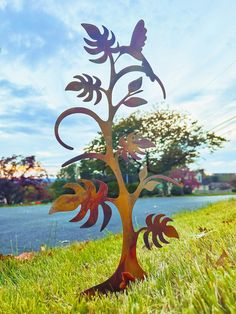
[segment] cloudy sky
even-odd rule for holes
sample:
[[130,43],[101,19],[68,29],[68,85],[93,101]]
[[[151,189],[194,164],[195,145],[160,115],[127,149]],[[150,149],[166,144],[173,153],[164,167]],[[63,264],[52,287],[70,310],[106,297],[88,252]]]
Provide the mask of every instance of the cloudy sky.
[[[85,32],[80,24],[86,22],[99,26],[104,25],[113,30],[120,44],[128,44],[134,27],[139,19],[144,19],[147,30],[147,40],[143,52],[155,71],[164,83],[167,91],[167,99],[163,103],[160,89],[145,77],[146,98],[150,104],[142,109],[147,110],[154,104],[186,112],[202,123],[206,130],[214,129],[220,135],[226,136],[229,141],[224,148],[211,155],[206,151],[202,151],[202,158],[197,161],[194,167],[205,168],[207,172],[236,172],[236,15],[236,4],[234,0],[216,1],[200,0],[196,1],[182,0],[142,0],[137,1],[119,0],[115,1],[91,0],[58,1],[48,0],[0,0],[0,156],[8,156],[12,154],[35,155],[51,174],[55,174],[63,162],[82,152],[83,148],[94,136],[98,130],[96,124],[83,116],[69,118],[62,124],[61,133],[64,141],[75,147],[74,151],[65,150],[54,138],[53,129],[56,118],[63,111],[71,107],[84,105],[73,93],[65,92],[65,87],[76,74],[86,73],[99,76],[106,85],[109,68],[106,64],[97,65],[88,61],[89,56],[83,48]],[[95,109],[98,114],[106,116],[105,104],[98,104]],[[128,80],[116,90],[116,98],[122,97],[123,87],[127,85]],[[126,107],[120,111],[121,117],[132,112]],[[94,109],[93,104],[86,106]]]

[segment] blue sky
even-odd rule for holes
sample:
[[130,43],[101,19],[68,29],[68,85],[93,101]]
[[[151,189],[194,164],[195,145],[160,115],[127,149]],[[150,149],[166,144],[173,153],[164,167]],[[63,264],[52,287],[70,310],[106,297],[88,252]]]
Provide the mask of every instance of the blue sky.
[[[155,104],[189,113],[194,119],[198,119],[208,131],[220,123],[236,115],[236,4],[235,0],[165,1],[156,0],[142,1],[86,1],[82,0],[66,1],[39,0],[35,1],[11,0],[0,0],[0,156],[7,156],[13,153],[27,155],[34,153],[51,174],[55,174],[63,162],[82,152],[83,148],[94,136],[98,130],[95,123],[85,116],[69,118],[62,126],[63,140],[75,147],[74,151],[66,150],[56,142],[53,132],[54,123],[58,115],[67,108],[84,105],[74,94],[64,91],[66,85],[71,81],[73,76],[84,72],[99,76],[103,81],[107,82],[108,70],[107,65],[97,65],[88,61],[89,56],[83,48],[84,31],[80,24],[86,22],[99,26],[104,25],[113,30],[120,44],[128,44],[135,24],[139,19],[143,18],[148,31],[146,44],[143,51],[146,57],[164,83],[167,91],[167,99],[163,103],[161,92],[145,79],[146,98],[150,103],[142,110],[146,110]],[[195,163],[194,168],[205,168],[207,172],[236,172],[236,134],[235,119],[216,130],[217,134],[226,136],[229,141],[224,148],[211,155],[206,151],[202,151],[202,157]],[[98,114],[106,115],[106,109],[101,104],[94,108],[92,104],[86,106],[94,109]],[[116,92],[117,99],[122,96],[123,87],[127,85],[127,80]],[[126,107],[121,110],[120,115],[123,116],[133,112]]]

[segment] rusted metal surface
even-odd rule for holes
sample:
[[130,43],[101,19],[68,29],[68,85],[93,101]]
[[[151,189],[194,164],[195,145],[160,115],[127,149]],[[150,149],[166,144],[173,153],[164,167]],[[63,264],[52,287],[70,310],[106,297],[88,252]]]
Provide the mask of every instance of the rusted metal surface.
[[[109,203],[113,203],[120,214],[123,230],[123,246],[119,264],[114,274],[106,281],[83,292],[87,295],[92,295],[97,291],[104,294],[110,291],[120,291],[126,288],[129,283],[138,279],[143,279],[146,274],[138,262],[136,252],[136,246],[139,233],[144,232],[144,242],[147,248],[150,249],[149,234],[152,234],[152,242],[157,247],[162,247],[160,242],[165,244],[169,243],[163,236],[178,238],[178,234],[174,227],[167,224],[171,219],[161,214],[156,216],[152,214],[147,216],[146,221],[147,226],[135,231],[132,218],[133,207],[143,189],[153,190],[158,183],[155,179],[168,181],[174,184],[179,184],[171,179],[162,175],[156,175],[148,177],[147,167],[143,167],[139,174],[139,184],[134,193],[128,193],[120,168],[120,159],[124,160],[128,163],[131,159],[139,160],[145,154],[145,150],[154,146],[152,142],[137,132],[125,134],[120,138],[118,149],[114,149],[112,145],[112,123],[118,109],[123,105],[129,107],[138,107],[147,104],[146,100],[135,95],[142,93],[141,87],[143,78],[139,77],[128,84],[127,93],[118,103],[113,104],[113,90],[117,82],[128,73],[135,72],[144,73],[153,82],[157,82],[161,88],[164,99],[166,95],[164,85],[154,72],[142,51],[145,45],[147,31],[142,19],[135,26],[129,46],[120,46],[113,32],[102,26],[102,31],[93,24],[82,24],[89,37],[84,39],[86,44],[85,49],[88,53],[96,57],[90,60],[94,63],[110,62],[110,77],[108,89],[104,88],[100,79],[87,74],[75,75],[74,80],[67,85],[66,90],[76,92],[78,97],[85,102],[93,101],[94,105],[98,105],[102,101],[106,101],[108,105],[108,119],[104,120],[93,111],[83,107],[74,107],[63,112],[58,118],[55,125],[55,136],[59,143],[67,149],[74,150],[64,142],[59,135],[59,127],[63,119],[72,114],[84,114],[89,116],[97,122],[104,137],[106,145],[106,153],[100,154],[95,152],[78,155],[65,162],[62,166],[66,166],[72,163],[87,158],[94,158],[104,161],[114,173],[119,187],[119,195],[115,198],[108,198],[108,187],[104,182],[97,180],[92,181],[79,178],[78,183],[69,183],[64,186],[73,190],[75,194],[66,194],[59,197],[53,204],[50,213],[65,211],[72,211],[78,208],[78,212],[71,222],[81,221],[89,211],[89,218],[80,228],[92,227],[97,221],[100,208],[103,215],[101,231],[108,225],[112,215],[112,210]],[[120,58],[127,53],[137,62],[141,62],[141,65],[130,65],[117,72],[116,65]]]

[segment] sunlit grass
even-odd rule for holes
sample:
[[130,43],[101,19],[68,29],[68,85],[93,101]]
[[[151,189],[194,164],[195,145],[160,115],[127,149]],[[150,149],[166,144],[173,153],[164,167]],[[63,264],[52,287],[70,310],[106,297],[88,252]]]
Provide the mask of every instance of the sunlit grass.
[[[0,261],[0,313],[113,313],[236,313],[236,200],[230,200],[211,205],[200,210],[178,214],[174,218],[174,224],[180,235],[180,240],[171,239],[170,244],[160,249],[153,249],[149,251],[143,247],[142,236],[139,241],[138,254],[143,267],[149,275],[145,281],[133,283],[126,292],[97,297],[89,300],[79,296],[79,292],[106,279],[111,275],[118,263],[121,247],[121,236],[110,236],[105,239],[80,244],[76,243],[66,248],[56,248],[52,250],[40,253],[31,261],[21,262],[12,260],[6,261]],[[216,267],[215,263],[221,254],[224,248],[229,256],[223,267]],[[207,228],[206,235],[200,232],[198,227]]]

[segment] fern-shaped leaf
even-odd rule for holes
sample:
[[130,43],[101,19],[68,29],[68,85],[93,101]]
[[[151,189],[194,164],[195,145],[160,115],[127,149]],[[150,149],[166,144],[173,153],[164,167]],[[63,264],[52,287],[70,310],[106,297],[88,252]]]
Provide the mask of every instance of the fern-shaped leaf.
[[100,30],[94,25],[92,24],[83,23],[81,24],[84,29],[85,29],[87,33],[91,38],[95,40],[101,36]]
[[56,212],[65,211],[73,211],[80,206],[79,211],[75,217],[70,220],[70,222],[77,222],[82,220],[86,215],[89,210],[89,217],[87,221],[80,228],[88,228],[92,226],[96,223],[98,219],[99,207],[101,205],[103,212],[103,220],[100,232],[106,227],[110,220],[112,213],[111,207],[107,204],[105,202],[110,200],[107,197],[108,189],[107,185],[103,181],[96,180],[99,185],[98,192],[93,182],[85,179],[81,179],[80,184],[74,183],[69,183],[65,185],[65,188],[69,188],[74,190],[75,194],[66,194],[61,196],[54,202],[52,207],[49,213],[51,214]]
[[160,248],[162,247],[161,242],[166,244],[170,243],[164,238],[164,235],[171,238],[179,238],[179,236],[175,228],[166,224],[171,221],[173,220],[168,217],[164,217],[166,216],[163,214],[159,214],[155,216],[154,214],[151,214],[146,217],[146,223],[147,227],[143,228],[146,230],[144,233],[143,237],[145,245],[148,249],[150,249],[149,236],[150,232],[152,235],[152,241],[155,246],[159,248]]
[[[140,135],[134,132],[132,132],[126,136],[122,136],[119,140],[119,147],[118,152],[121,157],[126,161],[128,161],[128,156],[136,160],[140,160],[141,158],[137,155],[139,154],[143,155],[146,153],[139,148],[142,148],[143,146],[142,141],[147,139],[144,138]],[[151,141],[147,140],[149,144],[149,146],[147,148],[152,146],[153,145]]]
[[85,102],[88,102],[92,100],[95,94],[96,97],[94,105],[98,104],[101,100],[102,98],[102,94],[100,90],[101,86],[101,80],[99,79],[95,76],[93,76],[93,78],[87,74],[84,73],[82,77],[82,75],[77,75],[73,77],[79,80],[77,81],[73,81],[69,83],[66,87],[66,90],[73,91],[80,91],[80,93],[76,95],[78,96],[76,97],[86,97],[82,100]]
[[89,24],[82,24],[83,27],[92,40],[92,41],[88,39],[84,38],[86,44],[91,47],[84,46],[86,47],[84,47],[87,52],[92,55],[96,55],[97,54],[102,53],[102,56],[96,59],[90,59],[91,62],[98,63],[104,63],[111,54],[119,52],[119,44],[117,43],[116,47],[112,47],[115,43],[116,39],[114,34],[111,30],[110,34],[109,31],[105,26],[102,26],[103,30],[103,34],[95,25]]

